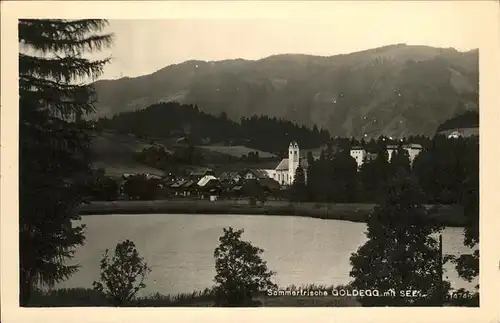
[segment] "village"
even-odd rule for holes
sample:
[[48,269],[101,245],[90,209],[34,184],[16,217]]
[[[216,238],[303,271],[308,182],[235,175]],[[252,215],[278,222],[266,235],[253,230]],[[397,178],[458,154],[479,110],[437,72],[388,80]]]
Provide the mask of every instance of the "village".
[[[246,199],[264,201],[269,199],[278,200],[285,200],[295,180],[297,169],[301,167],[304,174],[304,181],[307,182],[307,176],[308,164],[307,151],[301,151],[297,142],[293,140],[289,146],[289,157],[281,160],[275,168],[266,169],[254,168],[244,168],[239,171],[227,171],[217,172],[213,169],[208,167],[197,167],[185,175],[170,173],[124,173],[119,183],[119,199],[143,199],[140,194],[132,196],[126,188],[128,183],[135,179],[141,178],[146,180],[157,187],[159,191],[163,192],[159,198],[178,199],[205,199],[213,202],[219,199]],[[368,151],[365,147],[353,146],[350,150],[350,156],[356,161],[359,171],[364,162],[375,159],[378,154]],[[407,152],[411,164],[422,149],[421,144],[406,144],[401,147]],[[399,145],[386,145],[389,162],[394,152],[398,149]],[[312,154],[313,161],[320,159],[320,154]]]

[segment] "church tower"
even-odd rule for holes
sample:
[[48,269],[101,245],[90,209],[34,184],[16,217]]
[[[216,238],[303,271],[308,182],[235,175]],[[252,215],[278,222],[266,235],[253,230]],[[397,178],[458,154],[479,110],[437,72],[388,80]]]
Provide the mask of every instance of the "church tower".
[[297,169],[299,165],[300,154],[299,156],[299,147],[296,141],[292,141],[289,146],[288,170],[288,184],[292,185],[295,177],[296,168]]

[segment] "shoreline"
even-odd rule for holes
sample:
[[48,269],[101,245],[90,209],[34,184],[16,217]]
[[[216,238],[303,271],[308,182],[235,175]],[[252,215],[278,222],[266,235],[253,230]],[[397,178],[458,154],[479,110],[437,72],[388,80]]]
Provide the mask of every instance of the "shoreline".
[[[268,201],[264,204],[250,205],[248,200],[241,200],[220,200],[213,202],[206,200],[163,200],[141,201],[95,201],[80,206],[77,211],[81,216],[90,215],[131,214],[204,214],[208,215],[219,214],[244,215],[291,216],[296,216],[330,220],[341,220],[366,223],[368,216],[376,204],[361,203],[292,203],[285,201]],[[442,225],[453,227],[462,227],[466,224],[462,206],[453,205],[427,205],[426,207],[432,217],[437,218]]]

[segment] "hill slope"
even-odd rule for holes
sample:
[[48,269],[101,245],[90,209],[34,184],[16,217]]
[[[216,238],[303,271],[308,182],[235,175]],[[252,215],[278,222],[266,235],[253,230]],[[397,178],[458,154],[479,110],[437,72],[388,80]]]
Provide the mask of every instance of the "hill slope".
[[332,135],[345,136],[380,135],[395,136],[421,133],[433,134],[440,123],[460,112],[478,109],[478,50],[462,53],[455,50],[399,44],[349,54],[326,57],[284,54],[253,61],[239,59],[215,62],[191,61],[166,67],[152,74],[134,78],[97,81],[95,85],[99,98],[97,116],[110,116],[119,112],[138,110],[161,101],[173,101],[197,105],[205,112],[215,114],[225,111],[230,118],[237,120],[242,117],[261,114],[281,118],[310,126],[315,125],[329,130]]

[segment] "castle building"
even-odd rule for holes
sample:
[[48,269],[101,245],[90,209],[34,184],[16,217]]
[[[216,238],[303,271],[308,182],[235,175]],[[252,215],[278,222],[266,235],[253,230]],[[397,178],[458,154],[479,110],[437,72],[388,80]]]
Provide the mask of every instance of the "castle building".
[[[356,146],[357,147],[352,147],[350,151],[350,155],[355,159],[358,165],[358,168],[360,168],[365,160],[369,157],[370,153],[367,153],[366,149],[362,147]],[[421,152],[422,148],[421,144],[408,144],[402,147],[408,152],[409,159],[411,164],[412,164],[417,155]],[[388,161],[390,161],[394,152],[398,149],[398,145],[386,145],[386,149],[388,153]]]

